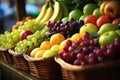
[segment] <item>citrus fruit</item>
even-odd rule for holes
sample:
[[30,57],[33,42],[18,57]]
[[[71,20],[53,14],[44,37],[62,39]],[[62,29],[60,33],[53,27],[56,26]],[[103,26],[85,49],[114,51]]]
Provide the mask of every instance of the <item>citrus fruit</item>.
[[53,45],[50,49],[55,52],[57,53],[60,49],[59,50],[59,45]]
[[60,44],[64,39],[65,41],[65,39],[64,35],[60,33],[55,33],[57,34],[52,35],[50,39],[50,45],[52,46],[56,44]]
[[31,57],[34,57],[36,53],[40,50],[40,48],[36,48],[32,50],[30,54]]
[[80,38],[80,34],[78,33],[74,33],[76,34],[72,35],[71,40],[73,41],[77,41],[78,38]]
[[50,49],[51,45],[50,47],[50,41],[43,41],[40,46],[40,47],[41,50],[45,50]]
[[62,50],[66,44],[66,41],[68,40],[65,40],[61,42],[59,46],[59,49]]
[[35,54],[34,58],[42,58],[43,54],[46,50],[40,50]]

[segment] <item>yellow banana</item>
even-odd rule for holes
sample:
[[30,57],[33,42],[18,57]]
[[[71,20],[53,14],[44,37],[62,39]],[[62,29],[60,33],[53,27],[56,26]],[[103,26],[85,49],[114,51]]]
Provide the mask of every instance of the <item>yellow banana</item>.
[[46,3],[43,5],[40,13],[36,19],[36,22],[39,22],[44,16],[48,7],[48,1],[46,0]]
[[68,9],[66,5],[62,2],[59,3],[61,4],[63,11],[63,17],[68,17],[68,13],[69,15],[68,10]]
[[61,5],[58,1],[54,0],[54,11],[52,17],[51,16],[50,21],[55,21],[59,20],[63,17],[63,13]]
[[40,20],[40,23],[45,24],[45,22],[49,20],[53,14],[54,10],[51,2],[49,0],[49,5],[48,9],[47,9],[45,14],[43,18],[43,19]]

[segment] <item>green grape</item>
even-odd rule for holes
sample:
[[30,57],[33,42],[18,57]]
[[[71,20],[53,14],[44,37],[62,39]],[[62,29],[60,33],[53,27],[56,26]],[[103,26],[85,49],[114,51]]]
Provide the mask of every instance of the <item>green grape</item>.
[[36,43],[37,42],[37,38],[35,37],[33,37],[32,40],[32,42]]
[[40,38],[40,31],[36,31],[34,34],[34,35],[36,38]]
[[34,35],[28,35],[27,38],[27,40],[31,40],[33,36]]
[[36,42],[35,41],[34,46],[38,47],[40,45],[38,44],[40,43]]
[[33,42],[32,41],[28,41],[27,44],[28,46],[32,46],[33,44]]

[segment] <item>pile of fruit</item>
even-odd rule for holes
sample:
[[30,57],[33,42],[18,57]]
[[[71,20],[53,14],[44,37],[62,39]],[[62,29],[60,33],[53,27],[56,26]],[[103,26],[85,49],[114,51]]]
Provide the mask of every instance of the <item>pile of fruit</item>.
[[[84,7],[82,9],[76,8],[70,11],[66,3],[64,3],[64,0],[58,0],[60,1],[54,0],[46,0],[46,1],[41,10],[41,13],[35,19],[29,18],[23,22],[21,20],[21,23],[14,25],[11,32],[7,31],[3,34],[0,34],[0,47],[8,49],[14,47],[14,51],[17,53],[21,54],[26,51],[33,49],[30,53],[30,57],[37,58],[46,58],[51,57],[57,55],[59,55],[62,59],[71,64],[77,65],[92,64],[109,61],[112,60],[119,59],[120,37],[120,32],[119,28],[120,28],[119,24],[120,20],[120,13],[119,15],[120,4],[119,2],[115,0],[103,1],[100,0],[91,2],[91,3],[86,0],[85,5],[82,4],[80,5]],[[76,3],[79,0],[75,0]],[[100,3],[101,1],[101,4],[97,4]]]

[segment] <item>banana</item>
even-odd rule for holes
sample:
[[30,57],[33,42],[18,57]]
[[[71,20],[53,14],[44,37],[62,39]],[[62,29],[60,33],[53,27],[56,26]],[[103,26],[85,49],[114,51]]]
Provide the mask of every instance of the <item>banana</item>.
[[48,2],[50,2],[46,0],[46,3],[43,5],[40,13],[36,19],[36,22],[39,22],[44,16],[48,7]]
[[55,21],[60,20],[63,16],[62,6],[61,6],[60,2],[59,2],[55,0],[54,1],[54,11],[52,17],[48,20],[53,21]]
[[59,3],[61,4],[64,14],[63,12],[63,17],[68,17],[68,13],[69,15],[68,10],[68,9],[66,5],[62,2]]
[[44,23],[43,24],[50,19],[53,14],[54,10],[52,4],[51,0],[50,2],[49,0],[49,5],[48,9],[47,9],[45,14],[43,18],[43,19],[40,20],[40,23]]

